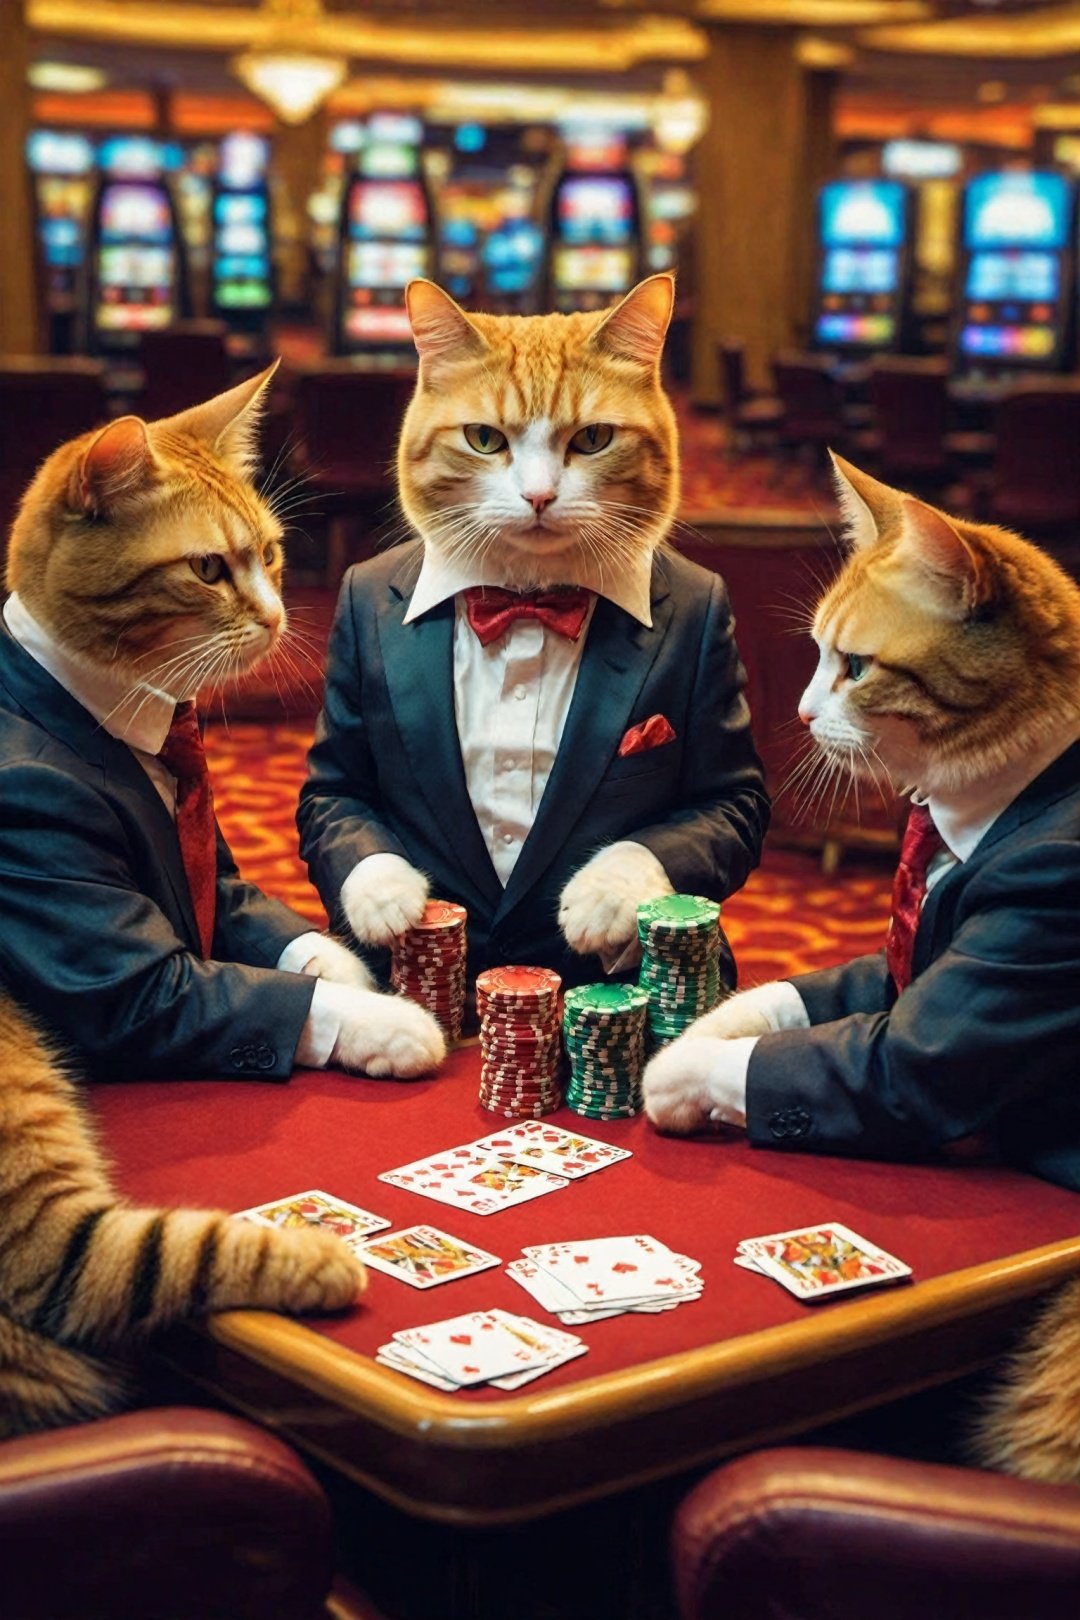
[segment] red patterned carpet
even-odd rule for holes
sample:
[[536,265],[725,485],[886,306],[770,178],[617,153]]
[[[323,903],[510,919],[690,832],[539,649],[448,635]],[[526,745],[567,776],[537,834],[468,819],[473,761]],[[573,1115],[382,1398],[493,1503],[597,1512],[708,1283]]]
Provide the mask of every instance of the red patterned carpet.
[[[835,964],[882,944],[889,907],[890,869],[884,862],[849,861],[835,878],[825,879],[815,856],[772,846],[745,888],[724,907],[724,922],[738,958],[743,985]],[[207,739],[219,819],[244,875],[322,927],[326,918],[299,859],[293,816],[311,734],[310,722],[276,725],[245,724],[208,726]]]

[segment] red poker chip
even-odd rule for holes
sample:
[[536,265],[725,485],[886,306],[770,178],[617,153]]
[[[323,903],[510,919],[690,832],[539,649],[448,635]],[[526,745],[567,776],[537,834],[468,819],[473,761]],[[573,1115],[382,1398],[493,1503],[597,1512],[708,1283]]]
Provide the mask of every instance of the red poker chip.
[[455,903],[434,899],[427,902],[423,915],[419,922],[412,927],[411,932],[465,928],[468,914],[466,908]]
[[489,969],[479,975],[476,982],[478,993],[482,995],[503,994],[514,996],[557,995],[561,987],[561,979],[558,974],[545,968],[513,965]]

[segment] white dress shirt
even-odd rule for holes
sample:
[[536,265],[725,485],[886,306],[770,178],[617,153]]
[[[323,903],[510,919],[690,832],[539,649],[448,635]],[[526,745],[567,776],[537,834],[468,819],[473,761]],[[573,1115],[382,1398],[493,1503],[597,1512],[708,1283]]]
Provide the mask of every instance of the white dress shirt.
[[[469,625],[462,591],[488,583],[513,590],[514,585],[489,562],[461,564],[425,547],[423,563],[404,621],[408,623],[453,596],[456,600],[453,652],[455,714],[467,789],[495,869],[505,887],[531,829],[560,744],[595,604],[591,604],[583,631],[575,642],[531,618],[515,619],[504,634],[484,647]],[[602,571],[577,570],[561,583],[582,586],[609,599],[644,625],[651,626],[652,551],[644,551],[637,564],[612,580]]]
[[[19,645],[116,739],[126,744],[149,778],[174,821],[176,812],[176,779],[159,757],[175,713],[176,699],[148,685],[132,685],[130,679],[76,658],[61,646],[33,616],[15,592],[2,610],[6,626]],[[340,1015],[328,1005],[333,999],[319,982],[295,1053],[295,1063],[320,1068],[329,1060],[340,1026]],[[282,971],[302,972],[319,947],[321,935],[311,930],[289,942],[275,965]]]

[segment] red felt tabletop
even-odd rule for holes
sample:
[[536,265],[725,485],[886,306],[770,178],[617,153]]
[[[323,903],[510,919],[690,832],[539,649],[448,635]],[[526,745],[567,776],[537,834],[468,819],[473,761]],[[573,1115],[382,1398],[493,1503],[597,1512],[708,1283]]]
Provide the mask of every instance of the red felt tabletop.
[[[1075,1235],[1080,1212],[1077,1195],[1012,1170],[971,1165],[893,1165],[753,1149],[741,1140],[683,1140],[660,1137],[644,1119],[596,1123],[560,1109],[553,1122],[632,1150],[634,1156],[526,1204],[485,1216],[472,1215],[378,1181],[378,1173],[490,1133],[504,1123],[476,1103],[480,1052],[468,1045],[454,1052],[437,1079],[408,1083],[300,1071],[286,1084],[227,1081],[97,1085],[92,1100],[121,1190],[136,1200],[241,1209],[316,1187],[361,1205],[400,1226],[427,1222],[511,1261],[528,1244],[645,1232],[702,1263],[703,1297],[663,1314],[630,1314],[574,1329],[590,1347],[588,1355],[544,1377],[544,1387],[591,1377],[845,1305],[855,1294],[808,1307],[774,1283],[732,1265],[737,1240],[834,1219],[903,1259],[914,1268],[915,1283]],[[423,1291],[376,1272],[360,1305],[343,1318],[310,1320],[315,1331],[369,1356],[395,1331],[476,1309],[499,1307],[558,1324],[500,1268]],[[462,1393],[462,1400],[501,1400],[503,1392],[488,1388]]]

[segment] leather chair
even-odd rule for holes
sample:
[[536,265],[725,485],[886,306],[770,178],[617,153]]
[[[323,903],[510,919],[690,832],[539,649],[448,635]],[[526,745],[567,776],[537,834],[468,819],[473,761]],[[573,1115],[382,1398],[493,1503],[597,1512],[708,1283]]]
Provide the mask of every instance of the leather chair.
[[138,408],[144,419],[151,421],[167,417],[214,397],[232,385],[232,367],[227,345],[227,329],[223,321],[191,320],[176,323],[170,327],[144,333],[141,340],[140,356],[144,372],[144,385]]
[[1033,1483],[977,1471],[840,1450],[787,1448],[749,1454],[710,1473],[681,1503],[672,1530],[672,1558],[681,1620],[906,1620],[1073,1620],[1080,1611],[1080,1493],[1071,1487]]
[[733,460],[743,448],[752,449],[759,443],[774,444],[783,419],[783,404],[775,396],[751,388],[746,384],[744,346],[737,341],[720,342],[716,345],[722,404],[727,430],[727,456]]
[[845,414],[842,388],[830,362],[822,356],[789,352],[776,355],[773,361],[774,386],[783,406],[781,441],[786,447],[811,447],[822,461],[828,447],[841,448],[848,446],[850,438],[849,424]]
[[1080,380],[1069,378],[1016,386],[1003,396],[996,415],[996,447],[986,493],[984,515],[993,521],[1015,528],[1035,539],[1073,536],[1080,522]]
[[6,1620],[327,1620],[380,1620],[354,1590],[333,1582],[331,1506],[318,1483],[287,1445],[247,1423],[219,1413],[178,1407],[147,1410],[7,1441],[0,1445],[0,1612]]

